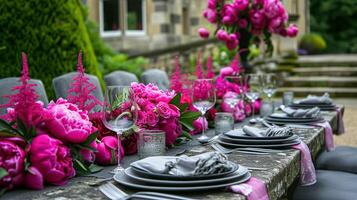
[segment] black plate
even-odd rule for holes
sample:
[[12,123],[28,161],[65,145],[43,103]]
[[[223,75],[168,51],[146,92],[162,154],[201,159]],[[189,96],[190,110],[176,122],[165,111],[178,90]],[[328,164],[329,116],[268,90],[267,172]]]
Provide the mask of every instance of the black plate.
[[238,169],[236,171],[229,175],[217,178],[196,180],[197,179],[191,180],[166,180],[154,178],[141,174],[136,173],[132,168],[132,167],[125,169],[125,174],[131,178],[139,182],[146,183],[149,185],[153,185],[182,186],[194,186],[207,185],[218,184],[230,181],[233,179],[236,179],[241,178],[248,173],[248,169],[243,166],[239,165]]
[[223,146],[233,148],[243,148],[247,147],[254,148],[285,148],[290,147],[297,144],[300,144],[301,141],[299,139],[284,143],[278,144],[237,144],[226,142],[223,141],[218,139],[217,142]]
[[238,131],[238,134],[230,134],[230,132],[222,133],[226,136],[231,137],[229,138],[246,139],[263,140],[280,139],[285,139],[290,137],[294,134],[283,136],[266,137],[253,137],[245,134],[242,129],[239,129],[234,131]]
[[244,176],[224,183],[208,185],[200,186],[170,186],[164,185],[156,186],[148,185],[147,183],[143,183],[135,180],[131,178],[124,173],[118,173],[113,177],[116,182],[127,187],[142,191],[149,191],[168,192],[173,193],[184,192],[188,192],[203,191],[215,189],[224,189],[228,186],[243,183],[249,180],[251,176],[252,175],[248,172]]
[[239,165],[236,164],[232,162],[228,161],[229,163],[232,167],[233,168],[229,171],[216,174],[205,175],[189,176],[176,176],[169,174],[165,174],[155,173],[144,171],[140,169],[136,168],[132,166],[133,171],[138,174],[140,175],[144,175],[150,177],[159,179],[176,180],[189,180],[196,179],[194,180],[203,179],[209,179],[222,177],[232,173],[239,169]]
[[292,135],[291,137],[280,139],[275,139],[275,138],[263,140],[251,139],[243,139],[233,138],[222,135],[220,135],[219,139],[222,141],[231,143],[240,144],[280,144],[285,142],[289,142],[295,140],[299,138],[297,135]]

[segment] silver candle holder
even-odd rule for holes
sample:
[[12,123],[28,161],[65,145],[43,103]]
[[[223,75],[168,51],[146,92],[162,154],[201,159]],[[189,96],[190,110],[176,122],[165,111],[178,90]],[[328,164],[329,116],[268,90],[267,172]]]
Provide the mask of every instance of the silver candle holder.
[[165,132],[161,130],[142,130],[139,132],[138,143],[138,157],[143,158],[151,156],[159,156],[164,155],[166,149],[165,142]]

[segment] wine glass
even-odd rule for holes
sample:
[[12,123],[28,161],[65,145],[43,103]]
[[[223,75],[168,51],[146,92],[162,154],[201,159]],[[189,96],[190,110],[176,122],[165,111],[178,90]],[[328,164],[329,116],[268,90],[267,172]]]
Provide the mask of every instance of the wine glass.
[[261,89],[262,85],[261,80],[261,76],[257,74],[248,74],[246,77],[246,83],[249,88],[247,92],[246,91],[246,95],[251,102],[252,104],[252,120],[249,121],[253,123],[258,120],[255,119],[255,103],[256,101],[260,96]]
[[[202,123],[204,126],[205,122],[205,114],[208,110],[214,106],[216,100],[215,87],[213,79],[198,79],[193,82],[192,91],[192,99],[193,105],[196,109],[200,111],[202,118]],[[202,135],[197,140],[201,143],[207,143],[209,139],[210,138],[205,135],[205,131],[203,128],[202,133]]]
[[106,88],[103,106],[103,110],[102,112],[103,116],[102,120],[105,126],[109,129],[117,133],[118,139],[118,164],[116,168],[111,172],[115,174],[124,171],[120,163],[121,158],[120,157],[120,136],[123,132],[133,128],[137,120],[138,107],[132,94],[131,90],[129,86],[107,86]]
[[277,89],[276,86],[277,82],[277,78],[276,78],[275,74],[269,73],[270,74],[265,74],[262,78],[263,92],[268,96],[269,100],[269,102],[272,102],[272,98],[275,93]]
[[225,79],[228,83],[227,85],[229,90],[239,94],[239,95],[234,96],[230,96],[224,99],[227,104],[228,102],[228,104],[233,111],[235,107],[238,103],[238,102],[244,98],[244,89],[243,91],[244,83],[244,77],[242,76],[226,76]]

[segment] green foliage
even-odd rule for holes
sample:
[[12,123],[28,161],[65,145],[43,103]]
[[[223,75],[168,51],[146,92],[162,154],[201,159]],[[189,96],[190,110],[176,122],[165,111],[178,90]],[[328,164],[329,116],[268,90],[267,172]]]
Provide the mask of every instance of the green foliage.
[[325,39],[327,43],[327,47],[326,52],[331,53],[357,53],[357,36],[356,32],[357,28],[357,23],[355,23],[357,18],[357,0],[310,0],[311,24],[311,31],[319,34]]
[[314,54],[321,53],[326,47],[326,43],[324,39],[318,34],[305,34],[301,39],[299,44],[299,48],[307,51],[308,54]]
[[54,1],[20,0],[12,1],[6,0],[0,0],[0,47],[5,47],[6,49],[0,51],[0,78],[15,76],[20,76],[21,51],[26,52],[29,59],[30,73],[32,78],[40,79],[44,82],[49,98],[54,98],[54,93],[52,89],[52,78],[75,70],[77,53],[82,49],[84,53],[84,64],[88,73],[94,74],[101,79],[101,75],[93,48],[84,21],[85,17],[85,13],[80,0],[58,0]]

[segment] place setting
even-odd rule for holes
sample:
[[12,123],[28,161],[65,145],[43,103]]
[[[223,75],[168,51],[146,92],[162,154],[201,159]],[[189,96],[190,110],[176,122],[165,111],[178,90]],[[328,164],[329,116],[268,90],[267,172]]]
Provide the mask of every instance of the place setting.
[[336,110],[337,106],[335,105],[333,101],[330,97],[328,93],[326,93],[321,96],[312,95],[308,95],[306,98],[299,100],[295,101],[291,104],[288,106],[295,109],[307,109],[315,107],[318,107],[320,110],[325,111],[331,111]]

